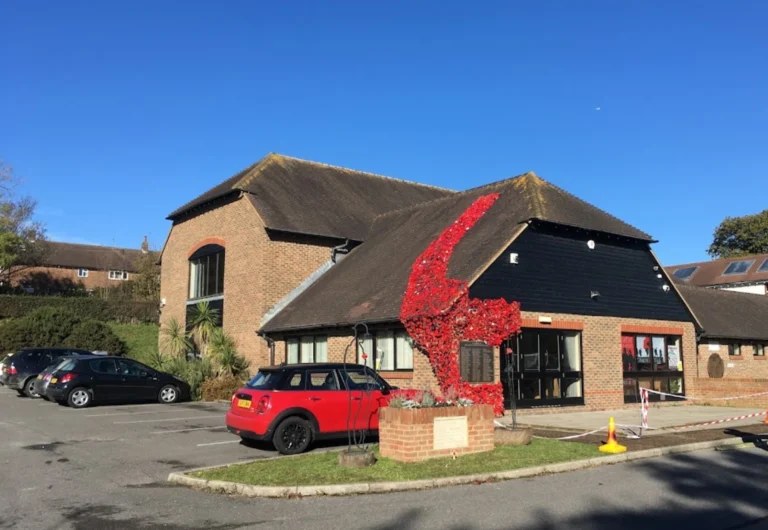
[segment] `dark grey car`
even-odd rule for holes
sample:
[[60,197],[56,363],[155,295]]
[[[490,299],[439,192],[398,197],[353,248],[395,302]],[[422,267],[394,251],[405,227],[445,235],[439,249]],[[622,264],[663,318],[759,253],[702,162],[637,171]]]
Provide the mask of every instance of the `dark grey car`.
[[11,358],[9,363],[4,369],[6,377],[5,383],[8,387],[17,391],[20,395],[30,397],[39,397],[36,388],[36,377],[52,364],[57,364],[63,357],[93,355],[90,351],[72,348],[50,348],[27,348],[15,353]]

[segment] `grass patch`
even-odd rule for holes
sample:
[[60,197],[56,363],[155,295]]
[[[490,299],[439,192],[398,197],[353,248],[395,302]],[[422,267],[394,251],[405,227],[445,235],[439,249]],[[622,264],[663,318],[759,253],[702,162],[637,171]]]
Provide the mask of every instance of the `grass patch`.
[[320,485],[334,484],[416,480],[504,471],[600,456],[595,446],[577,443],[535,438],[529,446],[498,446],[491,452],[461,456],[456,459],[442,458],[407,464],[380,457],[376,465],[361,469],[340,467],[337,463],[338,454],[334,452],[315,453],[291,458],[283,458],[219,468],[193,473],[192,476],[205,479],[229,481],[255,485],[273,486]]
[[125,324],[114,322],[108,322],[107,324],[117,335],[122,340],[126,343],[127,350],[126,356],[134,359],[140,362],[146,362],[149,356],[158,351],[158,344],[159,326],[155,324]]

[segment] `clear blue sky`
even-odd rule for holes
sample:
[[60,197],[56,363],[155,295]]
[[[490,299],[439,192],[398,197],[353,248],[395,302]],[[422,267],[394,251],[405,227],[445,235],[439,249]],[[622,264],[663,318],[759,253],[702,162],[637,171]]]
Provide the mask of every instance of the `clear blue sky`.
[[665,264],[703,259],[714,228],[723,217],[753,213],[768,207],[768,31],[768,3],[697,1],[511,2],[329,2],[63,1],[7,0],[0,4],[0,155],[25,181],[25,191],[39,200],[39,213],[53,239],[136,247],[147,233],[154,248],[161,247],[171,225],[163,219],[171,210],[271,151],[458,189],[470,187],[530,170],[659,238],[656,250]]

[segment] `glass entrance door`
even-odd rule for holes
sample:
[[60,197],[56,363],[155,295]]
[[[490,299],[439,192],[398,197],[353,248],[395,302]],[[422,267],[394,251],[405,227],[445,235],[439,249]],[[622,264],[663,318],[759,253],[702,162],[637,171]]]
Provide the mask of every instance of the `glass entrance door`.
[[519,407],[526,408],[542,406],[583,405],[581,333],[577,331],[565,331],[546,329],[525,329],[516,336],[506,341],[501,350],[502,383],[504,388],[505,405],[508,409],[511,405],[510,397],[513,391]]

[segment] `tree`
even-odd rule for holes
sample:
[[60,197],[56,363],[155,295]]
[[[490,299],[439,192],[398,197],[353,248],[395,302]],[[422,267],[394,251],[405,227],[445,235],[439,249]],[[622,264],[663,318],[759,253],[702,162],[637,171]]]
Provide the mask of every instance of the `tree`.
[[185,357],[187,353],[193,349],[192,341],[188,337],[184,328],[176,319],[172,318],[160,329],[161,339],[162,353],[177,358]]
[[153,252],[145,252],[138,261],[138,273],[135,278],[135,293],[140,298],[150,300],[159,300],[160,290],[160,279],[159,270],[157,264],[157,255]]
[[713,241],[707,252],[714,258],[725,258],[764,253],[768,253],[768,209],[759,213],[740,217],[728,217],[719,224],[714,233]]
[[14,175],[11,167],[0,161],[0,285],[9,287],[12,279],[28,268],[42,265],[45,261],[49,252],[48,246],[45,242],[45,230],[41,223],[34,220],[36,201],[26,196],[18,196],[16,192],[18,180]]
[[196,345],[201,355],[205,357],[207,353],[211,338],[220,324],[220,311],[210,306],[208,301],[196,303],[192,311],[191,318],[191,334]]

